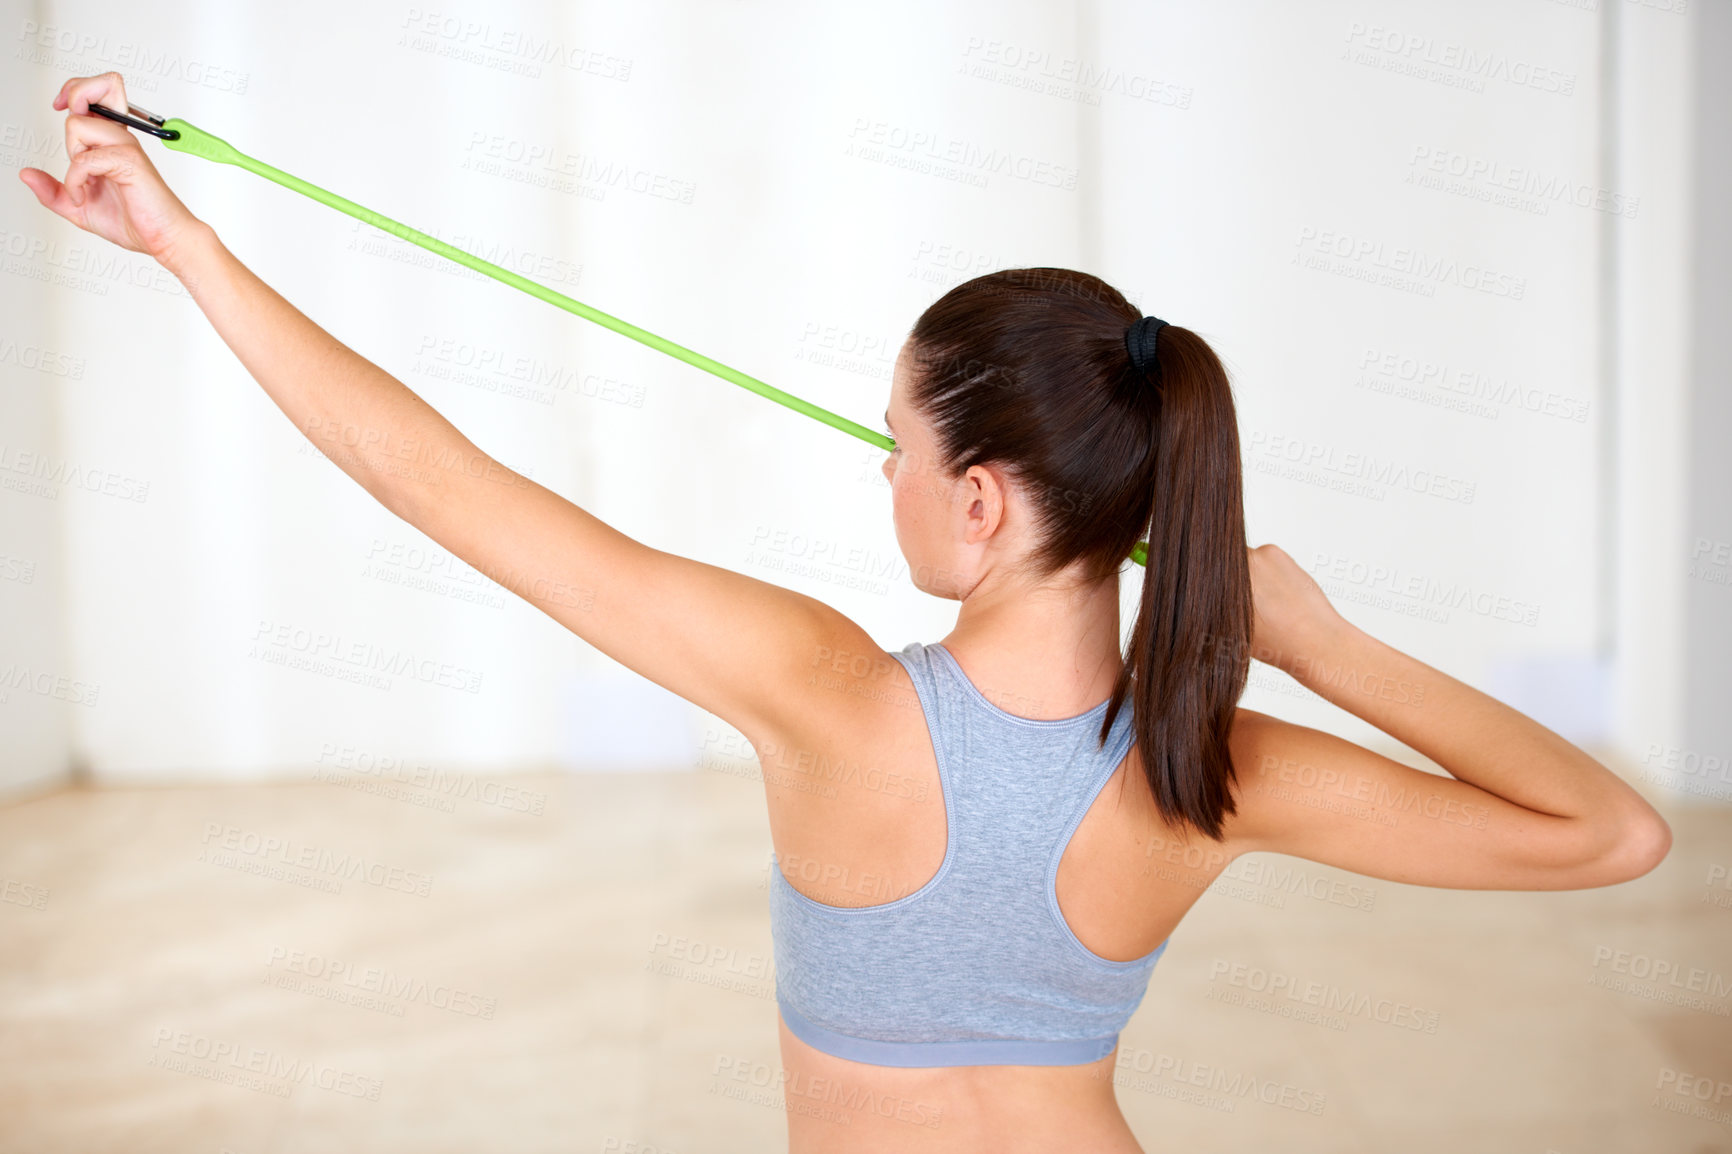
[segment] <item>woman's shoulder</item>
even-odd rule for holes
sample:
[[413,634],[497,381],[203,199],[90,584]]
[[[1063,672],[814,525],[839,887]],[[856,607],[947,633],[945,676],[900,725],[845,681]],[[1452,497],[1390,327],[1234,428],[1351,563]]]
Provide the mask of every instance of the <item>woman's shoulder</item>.
[[910,642],[894,652],[879,645],[862,626],[840,613],[829,615],[823,628],[814,638],[808,652],[801,653],[790,666],[784,688],[788,707],[782,711],[782,725],[794,736],[843,738],[872,732],[883,725],[887,710],[921,709],[910,665],[916,674],[933,660],[931,651],[921,642]]

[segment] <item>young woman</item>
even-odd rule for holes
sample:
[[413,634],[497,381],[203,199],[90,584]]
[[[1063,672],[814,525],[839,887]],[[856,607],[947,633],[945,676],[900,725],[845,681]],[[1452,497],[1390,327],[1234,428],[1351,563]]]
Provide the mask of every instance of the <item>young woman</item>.
[[[960,603],[956,626],[939,642],[888,652],[834,608],[778,586],[645,546],[488,457],[405,386],[325,333],[255,276],[168,189],[128,129],[86,112],[91,102],[125,110],[122,79],[115,74],[69,80],[53,102],[68,114],[65,184],[34,168],[20,174],[45,206],[83,229],[155,258],[182,281],[221,337],[290,420],[386,507],[619,662],[735,725],[761,754],[775,858],[770,901],[792,1151],[1140,1151],[1113,1097],[1116,1042],[1173,930],[1211,881],[1240,853],[1274,851],[1401,883],[1471,889],[1555,890],[1611,885],[1642,876],[1669,851],[1669,827],[1622,779],[1529,718],[1345,622],[1309,576],[1275,545],[1246,548],[1234,403],[1220,361],[1197,334],[1144,317],[1098,278],[1058,269],[1005,270],[955,287],[921,315],[897,361],[885,419],[897,446],[885,462],[897,536],[918,588]],[[1333,736],[1237,706],[1253,654],[1445,767],[1453,777],[1422,772]],[[1140,538],[1149,552],[1127,654],[1121,651],[1118,577]]]

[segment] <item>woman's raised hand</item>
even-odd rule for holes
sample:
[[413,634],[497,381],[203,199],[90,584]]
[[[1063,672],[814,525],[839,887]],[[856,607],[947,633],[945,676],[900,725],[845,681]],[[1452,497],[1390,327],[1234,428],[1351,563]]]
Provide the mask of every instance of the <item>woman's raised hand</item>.
[[53,101],[52,108],[68,110],[65,144],[70,163],[63,183],[40,169],[24,167],[19,175],[46,207],[75,225],[131,251],[144,253],[166,264],[179,244],[203,225],[170,190],[128,127],[86,111],[94,103],[118,112],[127,112],[127,101],[120,73],[110,72],[103,75],[68,79]]
[[1277,545],[1268,544],[1248,549],[1254,605],[1252,657],[1283,669],[1295,659],[1320,656],[1319,647],[1335,628],[1346,623],[1314,578]]

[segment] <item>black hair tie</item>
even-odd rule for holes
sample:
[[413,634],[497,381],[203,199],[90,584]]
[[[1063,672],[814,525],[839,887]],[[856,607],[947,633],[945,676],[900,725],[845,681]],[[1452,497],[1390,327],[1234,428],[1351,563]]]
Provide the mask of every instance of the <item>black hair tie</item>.
[[1158,375],[1158,365],[1155,359],[1156,344],[1159,330],[1167,325],[1165,321],[1153,316],[1143,316],[1127,328],[1124,341],[1132,363],[1139,372],[1149,373],[1152,367]]

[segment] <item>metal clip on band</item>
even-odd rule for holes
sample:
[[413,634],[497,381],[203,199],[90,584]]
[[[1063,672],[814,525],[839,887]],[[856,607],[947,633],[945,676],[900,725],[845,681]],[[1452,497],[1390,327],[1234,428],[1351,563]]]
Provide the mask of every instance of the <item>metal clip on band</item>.
[[168,141],[176,140],[179,136],[179,132],[163,128],[164,118],[157,116],[134,104],[128,103],[128,110],[132,115],[119,113],[98,104],[89,105],[89,111],[135,129],[146,132]]

